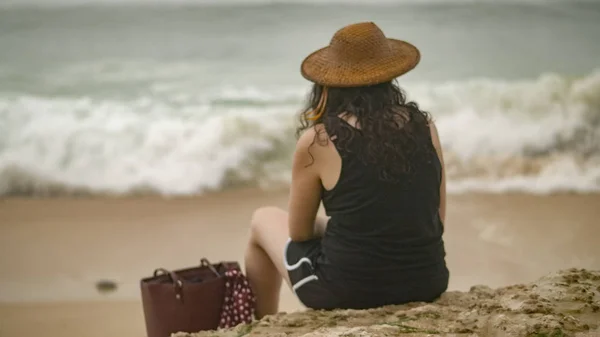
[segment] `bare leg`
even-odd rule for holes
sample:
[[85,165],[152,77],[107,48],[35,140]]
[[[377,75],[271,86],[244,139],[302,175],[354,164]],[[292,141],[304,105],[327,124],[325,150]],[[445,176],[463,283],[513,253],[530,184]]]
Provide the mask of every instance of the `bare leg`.
[[245,272],[256,297],[256,317],[259,319],[266,315],[277,313],[279,304],[279,295],[283,278],[289,284],[288,274],[283,262],[284,249],[289,236],[288,225],[288,214],[284,210],[274,207],[260,208],[254,212],[251,222],[250,238],[245,257]]

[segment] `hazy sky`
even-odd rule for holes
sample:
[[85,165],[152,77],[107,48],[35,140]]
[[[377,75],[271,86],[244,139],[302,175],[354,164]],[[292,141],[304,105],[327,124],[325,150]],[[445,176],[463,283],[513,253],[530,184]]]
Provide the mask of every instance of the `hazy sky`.
[[[495,3],[505,2],[510,3],[540,3],[563,2],[576,2],[579,0],[0,0],[0,5],[32,5],[36,4],[43,5],[62,5],[97,4],[112,4],[135,3],[143,4],[166,3],[215,4],[229,4],[233,3],[238,4],[277,3],[354,3],[365,4],[384,3],[389,4],[400,3],[429,3],[433,2],[442,3],[455,3],[459,2],[466,3],[480,2]],[[585,2],[600,2],[600,0],[582,0]]]
[[[9,4],[13,5],[24,4],[74,4],[97,3],[112,3],[110,4],[124,3],[182,3],[180,2],[201,4],[208,3],[212,4],[225,3],[278,3],[327,2],[348,2],[361,3],[384,2],[391,3],[406,2],[406,0],[0,0],[0,4]],[[418,2],[420,0],[408,0]]]

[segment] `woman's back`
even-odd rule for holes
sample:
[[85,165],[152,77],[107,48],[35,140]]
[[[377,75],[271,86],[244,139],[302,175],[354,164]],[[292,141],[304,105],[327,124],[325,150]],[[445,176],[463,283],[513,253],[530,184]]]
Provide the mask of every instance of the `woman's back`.
[[[443,225],[439,215],[441,173],[441,164],[431,139],[429,129],[416,131],[414,140],[429,145],[414,153],[408,171],[390,179],[384,179],[381,175],[381,168],[372,163],[364,162],[362,153],[368,150],[368,145],[360,130],[343,118],[333,117],[324,122],[324,129],[336,149],[323,155],[340,156],[340,167],[326,166],[324,170],[339,170],[338,178],[332,188],[322,188],[322,200],[327,214],[330,218],[322,243],[322,252],[316,263],[323,278],[330,281],[332,291],[338,292],[341,298],[350,295],[348,307],[369,307],[387,303],[370,303],[388,299],[392,304],[414,296],[416,300],[424,300],[428,297],[434,298],[439,295],[439,289],[446,290],[448,275],[444,260],[445,254],[442,238]],[[436,284],[428,284],[424,290],[435,289],[430,296],[417,289],[425,278]],[[339,145],[338,139],[349,139],[343,146]],[[339,125],[334,132],[328,125]]]

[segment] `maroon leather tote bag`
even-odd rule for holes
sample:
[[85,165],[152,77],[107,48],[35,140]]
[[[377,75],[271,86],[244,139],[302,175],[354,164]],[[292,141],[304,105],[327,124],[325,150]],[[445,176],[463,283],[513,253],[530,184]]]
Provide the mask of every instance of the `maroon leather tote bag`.
[[171,271],[161,268],[155,270],[152,277],[142,279],[140,283],[143,308],[148,337],[168,337],[175,332],[196,332],[206,330],[214,330],[218,328],[222,317],[228,279],[231,270],[240,270],[239,264],[235,262],[222,262],[214,265],[205,259],[201,259],[200,266],[181,270]]

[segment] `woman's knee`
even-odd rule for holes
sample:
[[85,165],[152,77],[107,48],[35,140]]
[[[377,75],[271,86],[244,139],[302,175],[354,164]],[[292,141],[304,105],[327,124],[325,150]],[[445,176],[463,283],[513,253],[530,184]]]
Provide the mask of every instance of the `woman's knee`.
[[[253,212],[250,224],[250,228],[252,236],[257,236],[264,229],[274,225],[278,225],[277,222],[287,221],[287,212],[286,212],[280,208],[272,206],[265,206],[257,209]],[[282,225],[286,223],[284,222]]]

